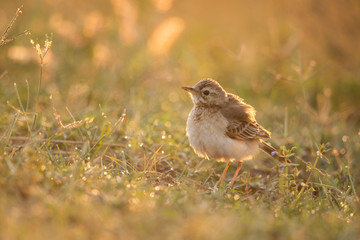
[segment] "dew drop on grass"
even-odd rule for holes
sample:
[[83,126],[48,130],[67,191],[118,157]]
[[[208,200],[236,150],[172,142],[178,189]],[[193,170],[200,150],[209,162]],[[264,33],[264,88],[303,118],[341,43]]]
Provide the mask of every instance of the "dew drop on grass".
[[116,178],[115,178],[117,182],[120,182],[121,181],[121,177],[120,176],[116,176]]
[[99,190],[95,189],[92,189],[91,192],[92,195],[96,196],[100,194]]
[[347,152],[346,151],[343,147],[341,150],[340,148],[340,154],[343,155]]

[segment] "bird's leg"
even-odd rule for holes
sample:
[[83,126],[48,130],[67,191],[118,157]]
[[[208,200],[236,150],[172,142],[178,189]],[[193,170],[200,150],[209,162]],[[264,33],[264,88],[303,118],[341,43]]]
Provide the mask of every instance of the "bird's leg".
[[226,173],[231,163],[231,161],[229,160],[224,170],[220,179],[219,180],[217,185],[220,187],[220,186],[222,179],[224,179]]
[[230,188],[232,188],[234,182],[242,166],[242,161],[238,161],[237,166],[237,168],[232,180],[230,184]]

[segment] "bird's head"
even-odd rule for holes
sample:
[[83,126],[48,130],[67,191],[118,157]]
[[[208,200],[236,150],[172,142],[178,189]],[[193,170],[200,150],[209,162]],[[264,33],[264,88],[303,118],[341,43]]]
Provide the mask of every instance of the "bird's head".
[[226,101],[226,96],[227,96],[226,92],[220,85],[217,81],[207,78],[209,79],[204,79],[198,82],[195,86],[191,87],[183,87],[181,88],[189,92],[195,105],[200,106],[198,105],[209,106],[219,106],[223,105]]

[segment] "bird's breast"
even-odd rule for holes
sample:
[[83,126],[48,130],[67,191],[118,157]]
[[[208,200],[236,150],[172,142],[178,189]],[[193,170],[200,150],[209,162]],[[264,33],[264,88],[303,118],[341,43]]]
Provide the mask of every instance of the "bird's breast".
[[226,118],[222,115],[220,111],[207,111],[200,109],[193,108],[188,117],[186,131],[190,144],[194,150],[199,156],[207,158],[214,158],[221,161],[224,160],[250,160],[257,150],[258,146],[257,141],[242,141],[230,138],[226,134],[228,122]]
[[225,133],[228,122],[222,115],[220,112],[212,111],[204,111],[198,110],[194,108],[189,115],[187,122],[187,127],[186,129],[190,144],[198,155],[208,158],[220,158],[222,154],[219,145],[221,146],[226,139]]

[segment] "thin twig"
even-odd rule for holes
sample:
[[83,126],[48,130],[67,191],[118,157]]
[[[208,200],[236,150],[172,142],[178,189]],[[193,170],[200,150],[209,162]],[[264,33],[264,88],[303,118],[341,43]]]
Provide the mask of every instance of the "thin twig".
[[6,70],[4,72],[0,74],[0,80],[9,72]]
[[19,34],[13,37],[9,38],[7,38],[8,34],[16,20],[19,15],[22,14],[21,8],[24,6],[20,6],[22,7],[18,8],[14,16],[9,23],[4,31],[1,35],[0,40],[0,47],[1,47],[6,44],[12,41],[18,37],[22,35],[30,33],[29,32],[29,30],[26,30]]
[[[43,142],[47,142],[59,144],[62,143],[62,144],[81,145],[85,144],[87,142],[81,141],[67,140],[49,139],[38,139],[34,138],[30,139],[29,137],[17,136],[13,136],[9,138],[9,140],[16,141],[22,141],[29,142],[27,141]],[[127,146],[124,144],[106,143],[104,143],[103,146],[108,147],[119,147],[124,148]]]
[[304,191],[305,189],[308,185],[313,173],[313,169],[316,169],[316,164],[317,166],[318,161],[320,158],[320,154],[317,154],[317,156],[313,165],[311,169],[308,177],[305,183],[306,184],[303,184],[301,189],[296,198],[296,200],[298,200]]

